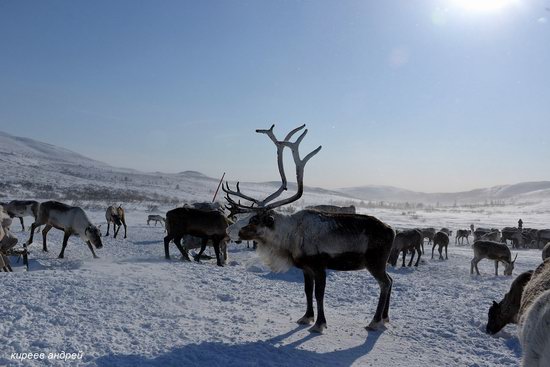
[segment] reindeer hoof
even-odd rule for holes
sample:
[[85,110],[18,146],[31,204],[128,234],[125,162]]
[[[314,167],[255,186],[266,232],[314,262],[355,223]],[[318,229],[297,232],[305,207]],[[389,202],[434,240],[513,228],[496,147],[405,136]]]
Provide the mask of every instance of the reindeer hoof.
[[381,321],[375,322],[376,321],[371,321],[371,323],[367,326],[365,328],[366,330],[371,331],[376,331],[380,329],[384,326],[384,322],[382,319]]
[[390,321],[389,317],[387,317],[383,319],[384,324],[391,322]]
[[324,324],[316,324],[307,330],[311,333],[315,333],[322,334],[324,330],[325,329],[327,328],[326,323],[322,323]]
[[303,317],[298,320],[297,319],[297,324],[304,325],[308,325],[314,322],[314,317],[303,316]]

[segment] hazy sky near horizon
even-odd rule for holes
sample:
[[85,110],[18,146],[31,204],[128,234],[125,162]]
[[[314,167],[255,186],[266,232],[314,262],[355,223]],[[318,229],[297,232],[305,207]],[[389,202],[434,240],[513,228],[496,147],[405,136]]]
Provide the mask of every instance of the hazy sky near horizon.
[[[253,130],[276,124],[275,133],[281,137],[296,126],[306,123],[310,131],[302,144],[302,155],[322,144],[324,148],[306,166],[305,184],[330,188],[367,185],[389,185],[427,192],[450,192],[507,183],[550,179],[550,0],[488,0],[488,9],[480,9],[481,0],[355,1],[24,1],[0,1],[0,130],[62,146],[113,165],[148,171],[176,172],[193,169],[218,178],[225,171],[230,180],[261,181],[278,179],[274,144]],[[293,178],[293,167],[287,155],[287,174]]]

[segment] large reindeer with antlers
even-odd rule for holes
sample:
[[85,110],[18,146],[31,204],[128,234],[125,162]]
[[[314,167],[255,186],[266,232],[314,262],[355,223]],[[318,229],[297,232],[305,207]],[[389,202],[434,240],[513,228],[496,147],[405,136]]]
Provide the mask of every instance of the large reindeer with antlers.
[[[304,130],[294,143],[290,141],[293,135],[305,127],[303,125],[291,131],[283,141],[278,141],[273,132],[274,124],[270,129],[255,131],[267,135],[277,147],[277,160],[282,183],[278,190],[263,200],[258,200],[242,193],[237,182],[236,191],[231,190],[226,182],[223,188],[231,211],[249,214],[228,228],[228,234],[232,239],[254,240],[258,242],[257,252],[265,263],[274,271],[284,271],[294,265],[303,271],[307,306],[305,314],[297,322],[301,324],[310,324],[314,321],[313,298],[314,290],[317,304],[317,319],[309,331],[321,333],[327,327],[324,311],[324,297],[327,269],[346,271],[367,269],[379,283],[380,294],[375,314],[367,329],[376,330],[389,320],[388,315],[393,279],[386,273],[386,264],[390,254],[395,234],[391,227],[373,217],[364,215],[328,213],[315,210],[303,210],[287,216],[273,210],[278,207],[296,201],[302,196],[304,188],[303,181],[305,164],[321,150],[321,145],[301,160],[298,148],[308,130]],[[293,196],[273,202],[279,196],[287,189],[287,179],[284,171],[283,158],[284,148],[290,148],[296,167],[297,191]],[[251,203],[245,206],[230,196],[239,197]]]

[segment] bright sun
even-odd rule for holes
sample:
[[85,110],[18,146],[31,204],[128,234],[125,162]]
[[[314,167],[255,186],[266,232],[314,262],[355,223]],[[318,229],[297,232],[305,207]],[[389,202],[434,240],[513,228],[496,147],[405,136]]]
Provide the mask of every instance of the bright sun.
[[497,11],[511,6],[512,5],[517,4],[520,0],[451,0],[454,4],[469,11],[478,12],[488,12]]

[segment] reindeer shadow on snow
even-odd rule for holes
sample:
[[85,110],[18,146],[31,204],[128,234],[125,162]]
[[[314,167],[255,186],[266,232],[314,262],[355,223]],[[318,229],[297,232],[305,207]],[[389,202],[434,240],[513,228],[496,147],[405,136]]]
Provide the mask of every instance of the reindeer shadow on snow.
[[305,326],[299,326],[283,334],[267,340],[237,344],[233,344],[218,342],[203,342],[199,344],[190,344],[175,348],[165,353],[152,358],[139,355],[108,355],[100,357],[93,362],[99,367],[116,366],[164,366],[177,365],[188,366],[197,365],[250,366],[267,365],[280,366],[287,365],[308,366],[319,365],[342,366],[350,366],[359,359],[368,355],[373,349],[382,333],[381,331],[369,331],[367,337],[363,343],[348,349],[335,350],[328,352],[316,352],[298,348],[308,341],[322,336],[318,334],[308,334],[297,340],[285,345],[278,345],[283,341],[294,334],[303,330]]

